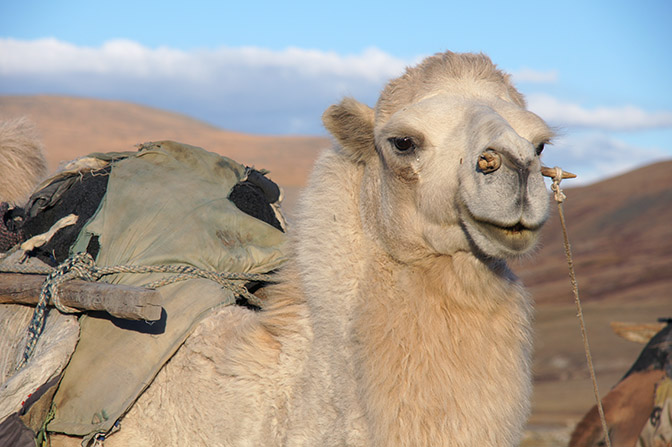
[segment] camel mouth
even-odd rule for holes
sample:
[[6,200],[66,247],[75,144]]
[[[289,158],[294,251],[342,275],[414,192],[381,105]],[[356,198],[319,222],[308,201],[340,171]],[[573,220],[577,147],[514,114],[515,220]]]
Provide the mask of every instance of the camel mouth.
[[465,206],[465,222],[467,231],[478,245],[488,253],[492,254],[499,253],[505,256],[519,256],[530,250],[536,243],[539,237],[541,225],[535,226],[527,225],[521,221],[511,225],[506,225],[497,223],[487,220],[480,219],[475,216]]
[[510,236],[515,237],[520,236],[518,235],[535,234],[539,229],[539,227],[529,227],[525,225],[521,222],[519,222],[512,226],[500,226],[495,224],[484,222],[480,222],[486,225],[489,225],[498,230]]
[[496,241],[510,249],[517,252],[525,251],[533,245],[537,240],[539,228],[529,227],[520,222],[510,226],[504,226],[484,221],[475,220],[475,222],[490,240]]

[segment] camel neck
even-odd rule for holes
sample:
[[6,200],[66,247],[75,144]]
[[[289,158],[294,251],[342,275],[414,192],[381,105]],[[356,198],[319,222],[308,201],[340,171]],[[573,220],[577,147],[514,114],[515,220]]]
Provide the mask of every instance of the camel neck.
[[[519,428],[512,422],[527,408],[514,404],[503,413],[495,406],[512,404],[508,401],[486,395],[499,386],[513,387],[510,391],[522,396],[528,395],[529,388],[525,380],[529,372],[529,365],[524,361],[530,349],[529,323],[531,311],[529,302],[520,287],[474,258],[439,257],[431,264],[408,266],[383,262],[380,258],[370,261],[380,277],[375,281],[361,282],[360,297],[354,311],[353,338],[357,347],[353,355],[358,386],[369,426],[378,428],[372,435],[375,445],[463,445],[458,442],[431,442],[443,438],[446,432],[462,433],[458,426],[447,430],[446,425],[460,419],[464,422],[483,420],[486,414],[491,415],[488,424],[499,425],[503,430],[492,430],[504,438],[489,439],[482,445],[510,445],[506,433],[515,433]],[[480,399],[492,408],[465,406],[464,402]],[[482,285],[472,277],[481,275]],[[464,418],[455,418],[455,414],[462,414]],[[489,277],[483,277],[483,271],[488,272]]]

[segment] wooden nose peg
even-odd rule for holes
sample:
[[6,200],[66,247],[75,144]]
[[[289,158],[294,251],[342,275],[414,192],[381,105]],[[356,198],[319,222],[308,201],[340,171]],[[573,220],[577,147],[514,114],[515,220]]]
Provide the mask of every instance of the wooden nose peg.
[[561,176],[559,180],[572,178],[576,178],[577,175],[567,171],[562,170],[558,168],[551,168],[543,166],[541,168],[541,172],[543,176],[548,177],[554,179],[559,176]]

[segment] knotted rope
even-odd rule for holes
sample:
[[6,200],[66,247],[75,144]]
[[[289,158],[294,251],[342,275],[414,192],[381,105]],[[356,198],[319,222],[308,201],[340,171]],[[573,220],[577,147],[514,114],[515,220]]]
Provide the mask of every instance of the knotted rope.
[[272,276],[265,274],[237,273],[221,273],[210,271],[187,265],[170,265],[148,266],[122,265],[97,267],[92,257],[87,253],[77,253],[55,268],[48,268],[22,267],[18,265],[9,267],[0,267],[0,272],[39,273],[49,273],[42,287],[39,299],[28,329],[28,336],[22,357],[16,368],[16,372],[23,368],[32,355],[45,323],[47,306],[51,301],[57,309],[63,313],[75,313],[80,311],[64,305],[60,302],[59,287],[63,282],[73,279],[83,279],[89,281],[95,281],[103,276],[118,273],[170,273],[175,275],[148,283],[142,286],[148,288],[156,288],[190,279],[202,278],[211,280],[232,291],[235,295],[245,297],[251,304],[261,307],[261,300],[247,290],[243,283],[258,281],[263,282],[273,282]]
[[579,295],[578,285],[575,274],[572,255],[566,225],[562,203],[567,198],[560,187],[560,183],[563,178],[570,178],[575,177],[575,175],[563,172],[558,166],[552,169],[544,168],[543,174],[552,178],[551,190],[554,192],[554,197],[557,203],[560,221],[563,235],[564,247],[568,264],[570,280],[572,286],[583,342],[585,354],[593,386],[594,393],[607,447],[611,447],[611,443],[609,437],[608,428],[601,400],[589,345],[588,338]]

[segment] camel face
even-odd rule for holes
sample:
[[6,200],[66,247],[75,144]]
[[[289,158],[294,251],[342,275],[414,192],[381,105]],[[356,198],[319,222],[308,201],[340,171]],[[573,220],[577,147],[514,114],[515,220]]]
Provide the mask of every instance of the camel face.
[[[396,112],[383,125],[376,124],[375,139],[386,181],[394,183],[394,187],[382,188],[396,191],[392,196],[402,201],[412,197],[415,203],[417,218],[422,221],[423,237],[432,247],[442,253],[448,253],[462,248],[463,240],[455,240],[456,226],[460,227],[477,247],[488,256],[509,257],[524,253],[534,245],[548,212],[548,195],[540,171],[539,153],[550,137],[550,131],[539,117],[509,102],[499,99],[457,96],[446,91],[429,96]],[[394,210],[409,204],[397,203]]]
[[383,92],[374,111],[350,99],[325,112],[325,125],[355,160],[366,165],[364,220],[377,222],[371,230],[395,257],[405,259],[428,251],[440,254],[450,254],[475,248],[488,257],[501,258],[515,257],[529,251],[535,244],[548,213],[548,194],[540,172],[540,155],[553,133],[538,116],[526,110],[523,98],[510,84],[506,75],[501,72],[484,56],[447,53],[429,58],[389,84]]

